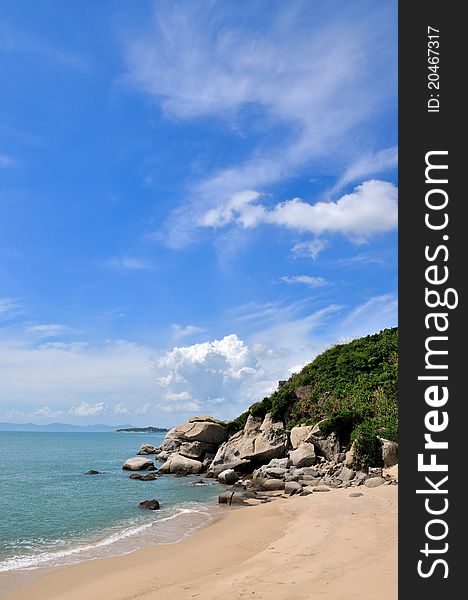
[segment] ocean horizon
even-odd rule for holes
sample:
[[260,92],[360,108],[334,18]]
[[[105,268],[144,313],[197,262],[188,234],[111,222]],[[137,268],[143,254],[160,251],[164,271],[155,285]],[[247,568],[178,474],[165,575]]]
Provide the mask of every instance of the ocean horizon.
[[[162,476],[153,481],[132,480],[122,466],[126,459],[136,455],[142,442],[160,445],[165,433],[134,433],[124,435],[110,432],[99,433],[0,432],[0,486],[2,500],[0,504],[0,593],[6,592],[23,580],[45,570],[103,557],[124,554],[152,545],[177,542],[211,519],[216,507],[216,499],[222,486],[213,480],[206,481],[206,485],[194,485],[201,476],[184,477]],[[157,511],[142,510],[137,504],[144,499],[157,499],[162,507]],[[85,475],[90,468],[99,471],[100,475]]]

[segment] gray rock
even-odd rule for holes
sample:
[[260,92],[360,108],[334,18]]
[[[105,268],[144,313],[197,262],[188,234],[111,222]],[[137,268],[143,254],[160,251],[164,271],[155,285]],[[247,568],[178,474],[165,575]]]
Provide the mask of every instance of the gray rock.
[[342,480],[340,481],[346,482],[351,481],[355,476],[355,471],[345,466],[336,473],[336,477],[340,479]]
[[369,478],[376,477],[381,477],[382,475],[382,468],[380,467],[369,467],[368,472],[368,474]]
[[209,421],[195,421],[179,425],[172,430],[171,436],[182,441],[194,442],[196,441],[203,442],[217,446],[225,441],[228,437],[226,429],[221,424]]
[[346,457],[346,453],[342,452],[335,455],[334,459],[336,463],[341,463],[345,461]]
[[301,426],[297,426],[292,428],[290,432],[290,442],[293,449],[297,449],[301,443],[309,441],[309,437],[314,427],[315,426],[309,425],[303,425]]
[[122,467],[122,469],[127,470],[136,471],[154,469],[156,468],[153,463],[151,459],[145,458],[136,457],[134,458],[130,458],[126,461]]
[[278,468],[288,469],[291,465],[291,461],[288,456],[283,458],[277,458],[271,459],[269,463],[265,466],[269,467]]
[[84,473],[87,475],[93,475],[102,474],[99,471],[92,469]]
[[269,467],[267,466],[264,471],[267,478],[270,478],[283,479],[286,473],[287,473],[287,469],[278,467]]
[[154,480],[159,476],[155,473],[151,473],[147,475],[143,475],[138,479],[141,479],[143,481],[150,481]]
[[299,481],[300,477],[299,475],[294,474],[286,472],[284,479],[285,482],[295,481]]
[[349,494],[349,497],[359,497],[363,496],[363,493],[359,492],[354,492]]
[[170,457],[159,469],[159,473],[166,473],[186,475],[200,473],[202,469],[202,463],[199,461],[187,458],[174,453]]
[[243,431],[238,432],[220,446],[210,467],[210,473],[216,475],[227,468],[240,468],[245,470],[252,464],[266,463],[275,458],[280,458],[284,456],[288,438],[282,423],[274,422],[268,413],[263,420],[249,415]]
[[137,454],[140,455],[148,455],[155,454],[156,452],[156,447],[150,444],[143,443],[140,448]]
[[297,493],[302,492],[302,487],[299,483],[295,482],[286,482],[284,488],[285,494],[292,495],[296,494]]
[[301,442],[296,450],[290,451],[290,458],[294,466],[299,467],[309,467],[313,465],[316,460],[316,456],[315,451],[313,445],[306,442]]
[[385,479],[381,477],[373,477],[366,480],[365,479],[364,485],[369,488],[372,488],[377,487],[385,483]]
[[182,442],[178,449],[178,454],[194,460],[203,461],[206,455],[211,454],[214,458],[214,454],[217,448],[215,445],[204,442],[198,441],[191,442]]
[[129,477],[130,479],[141,480],[143,476],[139,473],[132,473]]
[[151,510],[157,510],[161,507],[160,506],[159,502],[156,500],[147,500],[140,502],[139,505],[142,509],[143,508]]
[[229,485],[232,485],[236,483],[239,479],[239,477],[233,469],[227,469],[223,471],[218,475],[218,480],[222,483]]
[[329,488],[323,485],[318,485],[315,487],[313,487],[313,492],[329,492],[330,490]]
[[384,438],[378,438],[381,444],[381,452],[382,456],[383,466],[387,468],[395,465],[398,461],[398,445],[397,443]]
[[273,491],[284,490],[285,486],[285,482],[281,480],[277,479],[268,479],[263,481],[261,487],[265,490],[269,491]]

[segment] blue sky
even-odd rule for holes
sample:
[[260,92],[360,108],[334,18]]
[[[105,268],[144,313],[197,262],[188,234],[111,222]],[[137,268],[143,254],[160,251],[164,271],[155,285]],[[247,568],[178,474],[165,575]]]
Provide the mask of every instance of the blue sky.
[[330,344],[397,324],[397,57],[396,2],[239,1],[76,2],[4,0],[0,7],[0,386],[0,420],[14,421],[172,425],[195,413],[232,418]]

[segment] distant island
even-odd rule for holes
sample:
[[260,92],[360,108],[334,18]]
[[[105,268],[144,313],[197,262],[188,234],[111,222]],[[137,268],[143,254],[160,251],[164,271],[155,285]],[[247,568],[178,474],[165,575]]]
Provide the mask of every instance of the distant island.
[[128,424],[112,425],[96,424],[79,426],[65,423],[53,423],[40,425],[32,423],[16,423],[0,422],[0,432],[39,432],[58,433],[81,432],[90,432],[99,433],[114,432],[118,428],[130,428],[134,426]]
[[167,428],[163,428],[148,426],[150,427],[133,427],[117,429],[116,431],[119,432],[129,432],[134,433],[132,432],[143,433],[150,433],[167,432],[168,430]]

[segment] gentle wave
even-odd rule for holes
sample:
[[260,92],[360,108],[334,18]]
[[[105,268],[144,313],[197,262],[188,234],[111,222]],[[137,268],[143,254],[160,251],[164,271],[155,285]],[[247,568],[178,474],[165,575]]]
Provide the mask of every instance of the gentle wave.
[[[60,551],[42,552],[36,555],[26,555],[14,556],[0,562],[0,572],[4,573],[16,570],[33,570],[45,565],[47,563],[53,562],[107,546],[109,546],[127,538],[129,538],[148,530],[161,523],[175,519],[185,514],[196,513],[206,516],[209,521],[212,517],[211,513],[203,510],[184,508],[178,510],[175,514],[155,520],[151,522],[136,526],[128,527],[118,532],[112,534],[97,542]],[[201,525],[198,525],[182,533],[177,540],[173,540],[173,542],[179,541],[191,533]],[[132,549],[125,552],[119,552],[119,554],[131,553]]]

